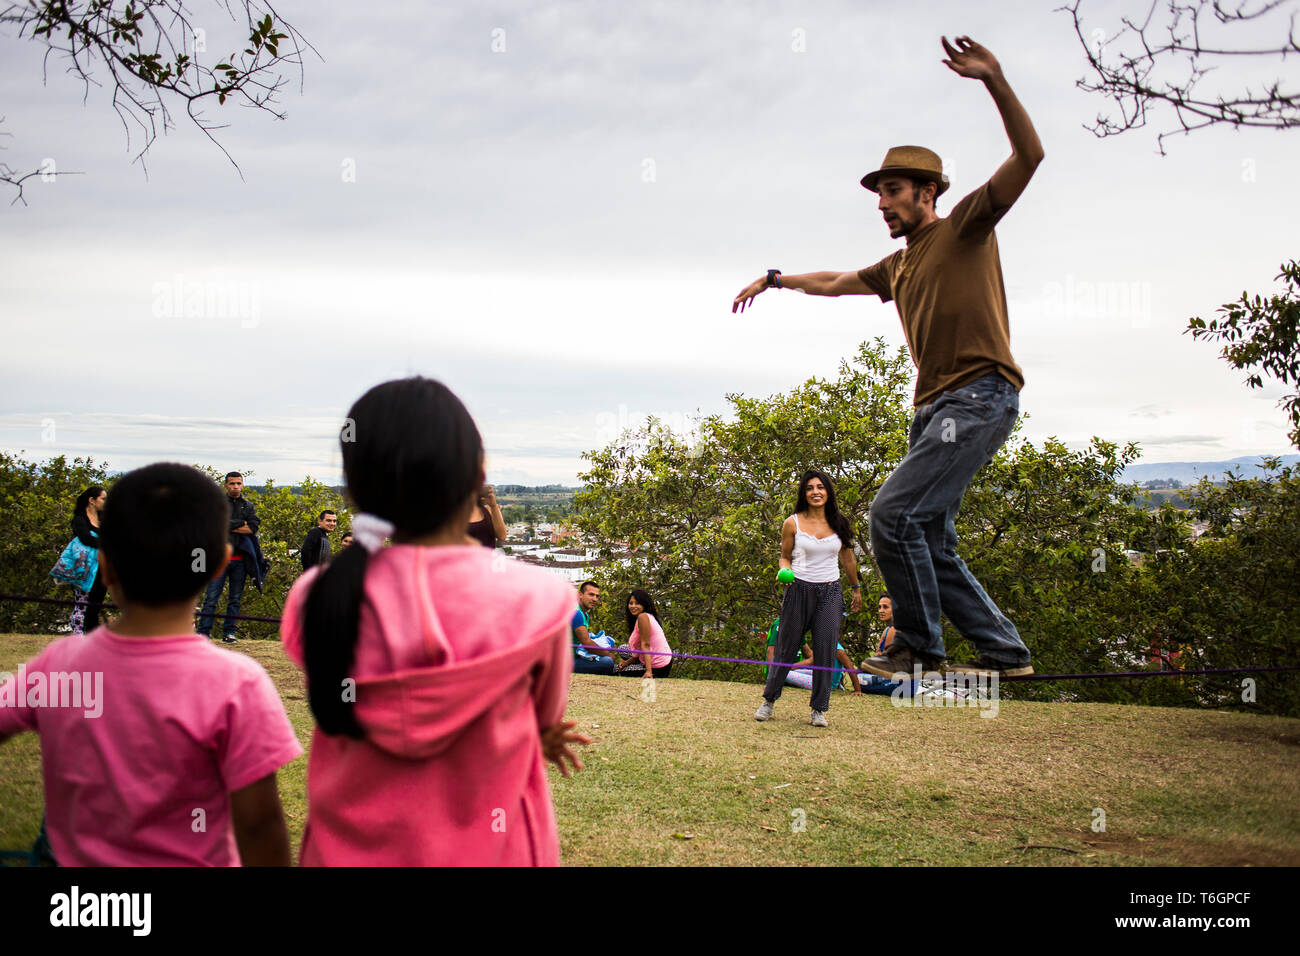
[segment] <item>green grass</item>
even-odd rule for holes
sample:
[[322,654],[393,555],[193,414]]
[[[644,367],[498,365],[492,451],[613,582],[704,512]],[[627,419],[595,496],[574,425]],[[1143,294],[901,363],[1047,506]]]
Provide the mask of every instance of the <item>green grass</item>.
[[[709,681],[657,681],[655,702],[642,701],[640,683],[629,679],[576,676],[571,686],[569,714],[595,741],[583,754],[586,770],[567,780],[550,772],[565,864],[571,865],[905,864],[910,865],[1300,865],[1300,720],[1218,712],[1130,706],[1002,701],[996,718],[963,708],[895,708],[886,697],[833,696],[829,730],[809,727],[807,692],[788,687],[769,723],[752,721],[760,685]],[[41,804],[39,741],[29,733],[0,746],[0,849],[26,848],[38,830]],[[263,664],[274,679],[304,747],[310,742],[311,722],[299,670],[284,659],[277,642],[253,641],[238,648]],[[296,851],[306,814],[304,756],[280,772],[280,789]],[[47,643],[48,636],[0,636],[0,670],[13,670]],[[1105,832],[1091,829],[1096,808],[1106,811]]]

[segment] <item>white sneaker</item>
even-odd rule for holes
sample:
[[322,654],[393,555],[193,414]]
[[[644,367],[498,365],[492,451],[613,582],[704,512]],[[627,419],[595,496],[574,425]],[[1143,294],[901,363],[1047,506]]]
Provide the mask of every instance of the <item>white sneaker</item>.
[[774,711],[774,703],[765,699],[763,703],[757,710],[754,715],[755,721],[765,721],[773,717]]
[[810,725],[817,727],[828,727],[828,722],[825,713],[812,709],[811,714]]

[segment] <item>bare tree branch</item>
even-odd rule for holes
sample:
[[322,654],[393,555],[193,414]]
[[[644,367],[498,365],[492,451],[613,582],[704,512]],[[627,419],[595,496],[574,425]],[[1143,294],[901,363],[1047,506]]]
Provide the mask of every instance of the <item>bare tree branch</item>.
[[[1300,54],[1296,30],[1297,0],[1263,0],[1252,8],[1249,0],[1230,7],[1221,0],[1164,0],[1153,0],[1143,18],[1121,17],[1119,31],[1111,35],[1101,27],[1085,28],[1081,11],[1083,0],[1057,9],[1070,15],[1073,27],[1092,73],[1075,84],[1088,93],[1100,93],[1112,101],[1113,111],[1099,113],[1095,121],[1084,126],[1101,138],[1145,127],[1153,112],[1165,106],[1172,111],[1176,124],[1156,135],[1160,153],[1165,154],[1164,138],[1216,125],[1244,128],[1285,129],[1300,126],[1300,90],[1284,90],[1281,76],[1253,88],[1248,83],[1230,94],[1205,90],[1207,79],[1225,63],[1240,62],[1241,58],[1275,58],[1285,63],[1287,57]],[[1238,24],[1263,22],[1269,15],[1283,16],[1289,8],[1285,39],[1270,47],[1223,45],[1227,28]],[[1157,24],[1157,10],[1164,16]]]
[[[287,81],[282,71],[289,65],[298,69],[301,84],[304,49],[317,52],[296,28],[284,21],[267,0],[213,0],[215,28],[229,21],[232,35],[219,42],[245,46],[208,66],[203,60],[210,43],[217,43],[181,0],[29,0],[0,8],[0,26],[16,27],[16,34],[47,45],[43,70],[48,83],[50,59],[54,54],[67,61],[66,72],[81,80],[87,99],[92,84],[112,89],[111,105],[123,123],[129,146],[135,133],[143,138],[135,159],[147,171],[145,156],[160,134],[174,128],[173,104],[183,103],[186,116],[225,154],[238,173],[239,166],[213,134],[225,126],[208,120],[204,111],[214,101],[220,107],[228,100],[284,119],[277,97]],[[7,165],[0,180],[18,188],[21,201],[21,181],[35,174],[18,175]],[[95,75],[96,69],[108,73],[103,83]]]

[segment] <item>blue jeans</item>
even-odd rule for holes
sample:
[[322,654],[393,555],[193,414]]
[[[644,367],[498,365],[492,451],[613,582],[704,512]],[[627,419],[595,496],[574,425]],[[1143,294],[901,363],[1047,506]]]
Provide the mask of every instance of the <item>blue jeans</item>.
[[206,588],[197,632],[204,636],[210,636],[217,604],[227,579],[230,583],[222,629],[224,636],[233,637],[237,628],[235,617],[239,614],[246,577],[245,560],[229,562],[223,574],[213,579]]
[[583,658],[575,653],[573,661],[573,673],[589,674],[612,675],[614,666],[614,662],[611,658],[603,657],[593,660]]
[[995,371],[957,389],[942,393],[933,403],[917,408],[909,433],[909,453],[886,481],[870,506],[870,539],[873,556],[891,596],[897,638],[922,657],[940,660],[946,657],[942,636],[941,613],[989,659],[1008,664],[1028,663],[1031,654],[1012,623],[1003,615],[956,553],[957,539],[954,524],[966,488],[981,468],[988,463],[1011,434],[1018,416],[1018,393],[1010,383]]

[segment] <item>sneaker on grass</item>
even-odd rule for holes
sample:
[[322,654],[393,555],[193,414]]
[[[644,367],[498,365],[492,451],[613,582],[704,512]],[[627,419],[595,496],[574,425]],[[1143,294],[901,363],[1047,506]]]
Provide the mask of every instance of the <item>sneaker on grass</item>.
[[810,724],[815,727],[828,727],[828,722],[825,713],[817,710],[812,710],[811,713]]
[[774,709],[774,703],[765,699],[763,703],[754,714],[755,721],[765,721],[773,717]]

